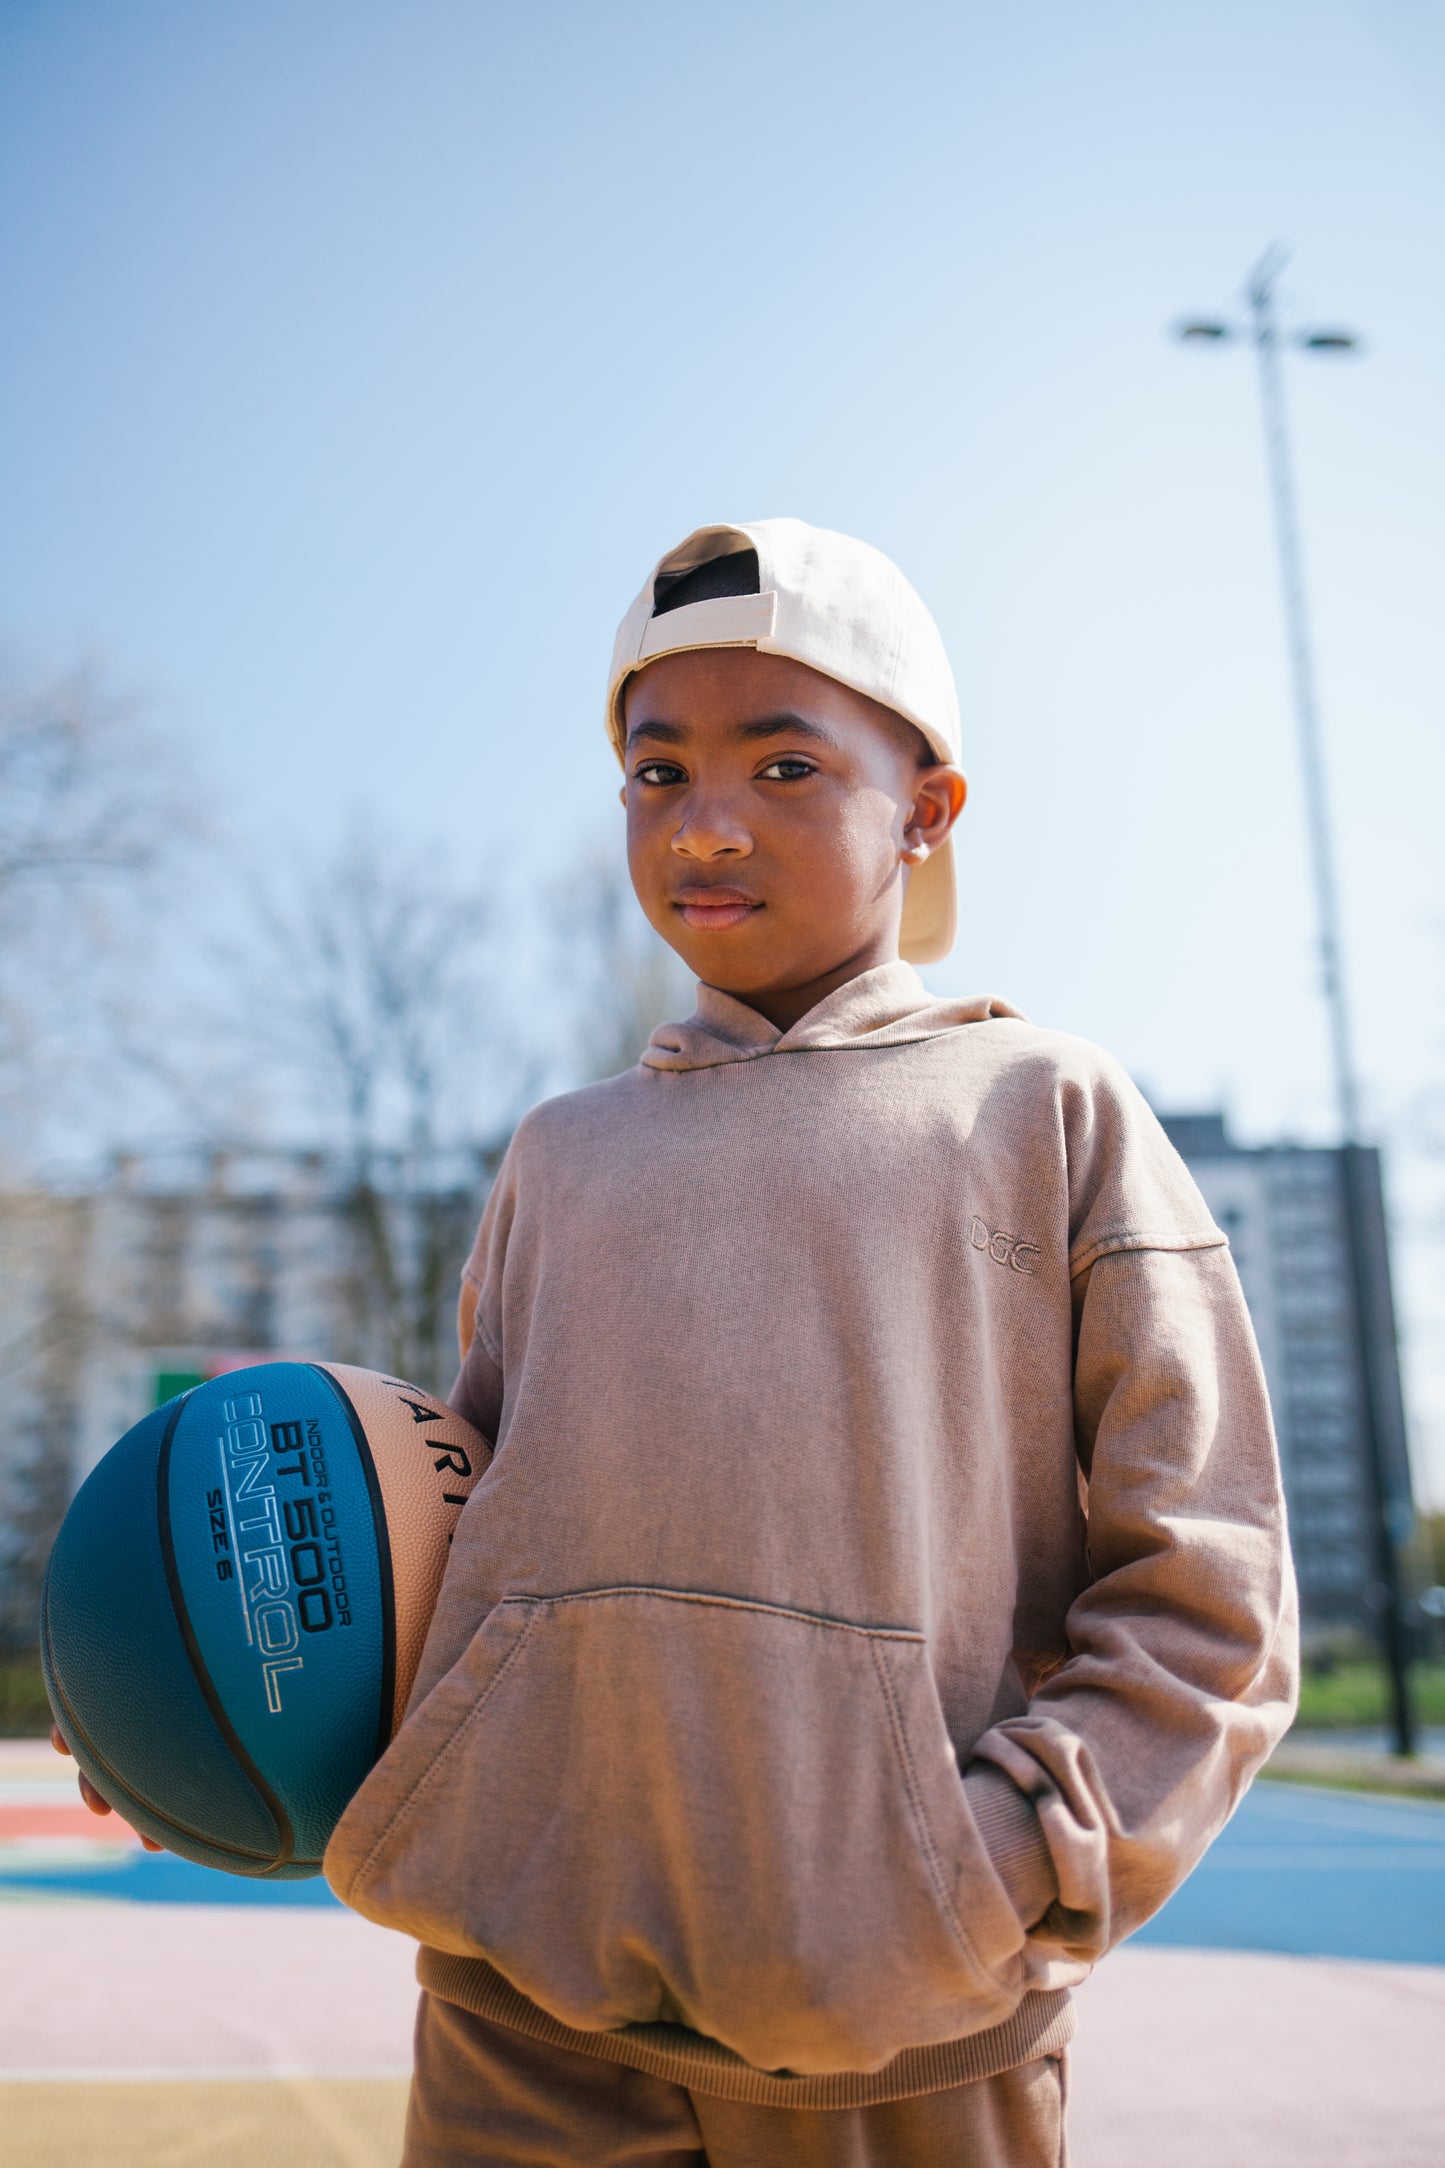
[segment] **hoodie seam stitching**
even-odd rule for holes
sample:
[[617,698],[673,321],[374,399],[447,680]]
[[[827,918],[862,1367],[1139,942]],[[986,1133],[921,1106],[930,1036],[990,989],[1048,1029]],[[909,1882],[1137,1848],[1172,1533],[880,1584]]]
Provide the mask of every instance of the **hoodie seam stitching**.
[[903,1726],[896,1695],[881,1650],[876,1647],[872,1651],[895,1747],[903,1770],[905,1791],[936,1900],[943,1918],[969,1962],[986,1973],[972,1940],[958,1915],[945,1883],[935,1841],[924,1807],[915,1765]]
[[658,1074],[686,1074],[708,1069],[729,1067],[778,1055],[845,1054],[895,1051],[899,1047],[929,1043],[972,1028],[977,1023],[1018,1021],[1007,1017],[986,1017],[905,1038],[883,1041],[870,1045],[860,1041],[831,1045],[777,1046],[744,1050],[709,1061],[690,1061],[683,1067],[675,1067],[670,1063],[653,1063],[642,1057],[638,1064]]
[[648,1584],[618,1584],[592,1590],[573,1590],[550,1595],[533,1592],[517,1593],[500,1599],[497,1610],[513,1605],[532,1605],[558,1608],[563,1605],[611,1599],[636,1598],[684,1603],[696,1606],[757,1613],[827,1630],[858,1634],[870,1642],[892,1641],[925,1646],[927,1637],[920,1628],[870,1625],[760,1600],[703,1591],[670,1589]]
[[1076,1278],[1106,1255],[1125,1253],[1152,1252],[1167,1254],[1185,1254],[1228,1247],[1228,1237],[1218,1230],[1209,1235],[1202,1234],[1167,1237],[1142,1230],[1122,1230],[1098,1238],[1069,1262],[1069,1278]]

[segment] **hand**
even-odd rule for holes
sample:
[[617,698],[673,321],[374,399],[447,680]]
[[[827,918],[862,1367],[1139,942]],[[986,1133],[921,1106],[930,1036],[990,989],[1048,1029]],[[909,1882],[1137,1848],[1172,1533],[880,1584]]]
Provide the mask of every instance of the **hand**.
[[[91,1812],[100,1816],[108,1815],[114,1810],[94,1787],[83,1772],[78,1772],[78,1783],[81,1796]],[[53,1726],[50,1735],[51,1744],[58,1753],[70,1757],[71,1751],[57,1725]],[[164,1847],[154,1840],[138,1832],[143,1849],[153,1853],[162,1851]]]

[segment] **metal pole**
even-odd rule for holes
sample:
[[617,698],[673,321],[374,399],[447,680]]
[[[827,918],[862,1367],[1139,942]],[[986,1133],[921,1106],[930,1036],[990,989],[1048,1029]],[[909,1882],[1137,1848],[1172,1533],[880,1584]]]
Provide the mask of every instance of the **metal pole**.
[[1274,248],[1253,268],[1247,286],[1260,388],[1318,922],[1318,941],[1342,1140],[1343,1203],[1353,1275],[1352,1295],[1361,1360],[1366,1454],[1375,1509],[1377,1566],[1382,1601],[1384,1654],[1390,1683],[1395,1753],[1412,1755],[1416,1737],[1409,1678],[1410,1638],[1389,1475],[1378,1412],[1380,1393],[1370,1305],[1366,1300],[1363,1215],[1360,1194],[1360,1104],[1348,1000],[1344,977],[1337,882],[1314,662],[1306,604],[1273,289],[1286,257]]
[[1397,1502],[1385,1442],[1384,1389],[1379,1360],[1381,1318],[1372,1279],[1367,1230],[1371,1219],[1369,1187],[1379,1207],[1379,1180],[1374,1154],[1351,1139],[1341,1153],[1346,1230],[1350,1253],[1362,1375],[1366,1454],[1375,1520],[1375,1548],[1381,1600],[1383,1653],[1389,1682],[1394,1753],[1407,1758],[1416,1752],[1417,1734],[1410,1678],[1412,1636],[1408,1613],[1408,1591],[1401,1565]]
[[1359,1098],[1343,969],[1337,886],[1313,655],[1304,595],[1301,556],[1274,304],[1274,282],[1285,258],[1274,249],[1253,269],[1247,287],[1258,367],[1300,757],[1303,771],[1323,989],[1327,1006],[1335,1084],[1343,1140],[1347,1145],[1359,1139]]

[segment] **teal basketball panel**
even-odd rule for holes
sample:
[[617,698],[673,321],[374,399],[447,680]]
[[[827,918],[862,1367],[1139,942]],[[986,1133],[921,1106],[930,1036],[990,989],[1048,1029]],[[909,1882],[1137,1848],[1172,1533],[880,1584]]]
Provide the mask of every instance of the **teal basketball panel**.
[[264,1872],[276,1855],[282,1839],[265,1799],[249,1780],[206,1702],[175,1614],[161,1544],[157,1505],[157,1464],[176,1405],[156,1410],[128,1433],[91,1472],[72,1503],[51,1553],[42,1608],[42,1657],[56,1719],[83,1772],[134,1826],[187,1858],[244,1872]]
[[355,1437],[349,1409],[328,1376],[306,1364],[277,1363],[251,1367],[210,1381],[187,1397],[170,1443],[163,1485],[175,1579],[200,1666],[237,1742],[280,1804],[292,1829],[295,1869],[318,1862],[337,1818],[375,1760],[390,1692],[390,1599],[365,1446]]

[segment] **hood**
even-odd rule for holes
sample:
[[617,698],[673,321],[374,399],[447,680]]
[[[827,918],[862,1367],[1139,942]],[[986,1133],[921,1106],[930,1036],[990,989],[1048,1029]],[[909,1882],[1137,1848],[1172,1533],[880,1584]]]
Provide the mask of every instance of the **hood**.
[[828,995],[786,1032],[781,1032],[748,1004],[709,985],[699,984],[697,1010],[686,1022],[659,1025],[641,1056],[642,1065],[668,1073],[707,1068],[781,1052],[893,1046],[930,1038],[990,1018],[1021,1018],[1022,1012],[996,997],[940,998],[931,995],[910,963],[898,961],[873,968]]

